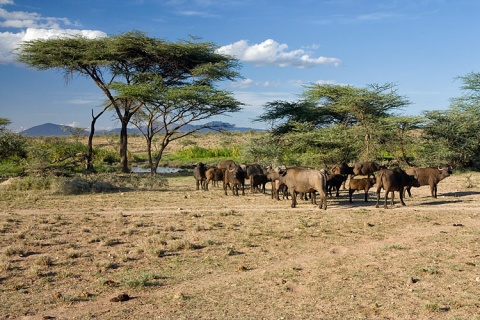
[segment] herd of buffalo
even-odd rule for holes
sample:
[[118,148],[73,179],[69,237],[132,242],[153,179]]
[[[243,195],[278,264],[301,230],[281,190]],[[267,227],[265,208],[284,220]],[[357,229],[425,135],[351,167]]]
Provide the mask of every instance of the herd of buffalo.
[[[356,191],[365,191],[365,201],[368,201],[368,192],[375,184],[377,199],[375,207],[379,207],[381,189],[385,190],[384,201],[384,208],[387,208],[388,193],[392,194],[389,202],[394,205],[394,191],[398,192],[401,204],[405,206],[404,199],[405,191],[411,196],[411,188],[429,185],[432,197],[437,198],[437,184],[452,173],[450,166],[441,167],[411,168],[404,170],[397,168],[389,169],[374,162],[355,163],[352,167],[345,163],[336,164],[329,170],[324,169],[318,170],[305,167],[266,167],[256,164],[238,164],[231,160],[220,161],[216,166],[208,167],[202,162],[195,164],[193,175],[196,181],[196,189],[208,190],[210,182],[215,183],[222,182],[225,195],[229,189],[234,195],[245,194],[245,182],[249,182],[250,192],[259,192],[266,193],[266,184],[271,183],[271,197],[280,200],[280,194],[287,199],[290,194],[292,200],[291,207],[296,207],[298,195],[305,200],[310,199],[312,203],[318,204],[320,208],[327,209],[327,196],[331,197],[334,190],[338,198],[340,188],[347,189],[345,182],[349,179],[348,189],[349,201],[352,202],[352,194]],[[317,203],[317,194],[319,199]]]

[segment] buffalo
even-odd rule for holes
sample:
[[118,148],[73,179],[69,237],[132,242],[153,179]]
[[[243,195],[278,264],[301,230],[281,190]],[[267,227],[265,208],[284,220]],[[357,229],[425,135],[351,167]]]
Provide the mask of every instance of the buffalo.
[[205,174],[207,170],[206,165],[201,162],[199,162],[195,165],[193,174],[196,181],[196,190],[198,190],[201,188],[202,190],[205,189],[205,184],[206,178]]
[[[418,187],[428,185],[430,186],[431,194],[432,198],[437,198],[437,184],[442,180],[452,174],[451,167],[446,166],[442,168],[431,167],[425,168],[410,168],[406,170],[407,174],[412,175],[416,175],[418,182]],[[406,190],[408,193],[409,197],[412,197],[410,190],[412,186],[407,186]]]
[[371,187],[376,183],[376,179],[374,178],[362,178],[358,179],[351,179],[349,182],[349,191],[348,189],[349,195],[349,202],[352,203],[352,196],[355,191],[357,191],[364,190],[365,194],[365,202],[368,202],[368,192]]
[[232,166],[236,166],[236,163],[232,160],[223,160],[225,161],[221,161],[217,164],[217,168],[224,170]]
[[346,176],[341,174],[336,174],[329,176],[327,180],[327,188],[329,196],[332,197],[332,189],[336,189],[336,197],[339,197],[339,192],[341,185],[345,183],[346,179]]
[[400,196],[400,201],[403,206],[405,206],[404,199],[403,201],[405,187],[409,185],[415,186],[418,185],[417,176],[415,175],[408,175],[403,169],[397,168],[393,170],[387,169],[381,169],[378,173],[376,179],[377,188],[376,192],[377,198],[376,207],[379,207],[380,192],[382,188],[385,190],[385,195],[384,208],[387,209],[387,205],[388,193],[391,192],[391,205],[394,206],[394,191],[398,191]]
[[234,195],[239,195],[239,189],[242,188],[242,195],[245,195],[244,187],[245,183],[245,173],[239,165],[234,165],[236,166],[231,166],[224,170],[223,188],[226,196],[227,194],[227,187],[231,186],[232,191]]
[[297,204],[297,193],[301,193],[318,192],[321,200],[319,206],[320,210],[322,207],[327,210],[327,194],[326,185],[327,177],[325,173],[317,170],[304,168],[294,167],[295,168],[281,169],[279,172],[279,180],[286,185],[292,197],[292,202],[291,207],[295,208]]
[[270,182],[266,174],[253,174],[249,176],[250,184],[250,189],[252,193],[256,190],[260,191],[265,194],[265,187],[267,182]]
[[375,177],[374,172],[379,171],[379,170],[385,168],[374,162],[364,162],[362,163],[355,163],[353,167],[353,175],[355,176],[359,175],[363,176],[367,176],[367,178],[371,178],[369,177],[371,176]]
[[286,185],[279,180],[279,169],[274,169],[270,167],[268,167],[265,172],[266,172],[267,179],[271,182],[271,199],[276,198],[274,199],[280,200],[279,195],[280,191],[282,191],[283,195],[282,199],[288,198],[287,188]]
[[254,174],[263,174],[265,173],[263,168],[261,165],[257,164],[239,164],[246,173],[246,177],[247,179],[251,177]]
[[224,177],[223,170],[222,170],[216,167],[212,167],[208,169],[207,170],[205,174],[206,178],[205,185],[205,190],[208,190],[209,183],[212,181],[212,183],[218,182],[219,181],[223,181],[223,175]]
[[336,164],[330,170],[333,175],[335,175],[339,174],[344,176],[346,178],[345,179],[342,184],[344,190],[345,188],[345,181],[346,181],[348,177],[353,175],[353,167],[348,166],[348,164],[344,162]]

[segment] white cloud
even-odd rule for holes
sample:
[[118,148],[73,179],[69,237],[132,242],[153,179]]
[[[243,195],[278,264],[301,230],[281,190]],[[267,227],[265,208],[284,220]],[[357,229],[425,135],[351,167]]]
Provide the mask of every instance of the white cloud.
[[71,122],[73,123],[61,124],[64,126],[68,126],[74,128],[81,128],[80,123],[79,123],[75,121]]
[[237,81],[234,82],[230,85],[234,88],[246,88],[250,87],[253,83],[253,80],[251,79],[243,79],[245,80]]
[[280,44],[272,39],[268,39],[263,42],[257,44],[249,45],[246,40],[241,40],[229,45],[218,48],[217,52],[221,54],[231,55],[242,61],[250,62],[260,66],[263,65],[270,65],[283,67],[292,66],[300,68],[313,67],[319,65],[326,64],[339,65],[341,61],[337,58],[321,57],[312,57],[307,51],[300,49],[288,51],[288,44]]
[[15,50],[21,42],[36,39],[46,39],[64,37],[79,35],[89,38],[93,38],[106,36],[105,32],[94,30],[83,30],[70,28],[75,27],[76,23],[72,23],[66,18],[43,17],[39,14],[34,12],[12,11],[5,10],[1,6],[15,4],[10,0],[0,0],[0,24],[0,28],[19,29],[18,32],[5,31],[0,33],[0,64],[14,63],[15,59]]
[[337,81],[335,80],[317,80],[315,83],[319,85],[333,85],[337,84]]

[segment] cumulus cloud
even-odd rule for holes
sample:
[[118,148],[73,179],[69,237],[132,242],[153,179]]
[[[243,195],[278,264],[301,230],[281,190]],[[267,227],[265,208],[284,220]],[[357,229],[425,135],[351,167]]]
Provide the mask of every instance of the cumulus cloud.
[[303,49],[288,50],[288,44],[280,44],[272,39],[268,39],[260,43],[251,45],[245,40],[241,40],[234,43],[218,48],[217,52],[221,54],[231,55],[242,61],[250,62],[256,65],[270,65],[284,67],[291,66],[301,68],[313,67],[315,66],[324,64],[339,65],[341,61],[337,58],[323,57],[314,57],[308,52]]
[[14,30],[16,31],[4,31],[0,32],[0,64],[6,64],[15,62],[15,50],[21,42],[36,39],[44,39],[64,37],[79,35],[89,38],[94,38],[106,36],[104,32],[96,30],[87,30],[75,29],[78,23],[72,23],[68,18],[44,17],[36,12],[12,11],[8,11],[2,7],[14,4],[13,0],[0,0],[0,28]]

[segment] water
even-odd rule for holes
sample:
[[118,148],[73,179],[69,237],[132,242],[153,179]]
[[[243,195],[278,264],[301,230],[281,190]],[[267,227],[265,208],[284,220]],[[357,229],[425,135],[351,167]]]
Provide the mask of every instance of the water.
[[[186,170],[184,169],[178,168],[162,167],[158,167],[156,172],[159,173],[175,173]],[[132,167],[131,172],[134,173],[150,173],[150,168],[144,168],[136,167]]]

